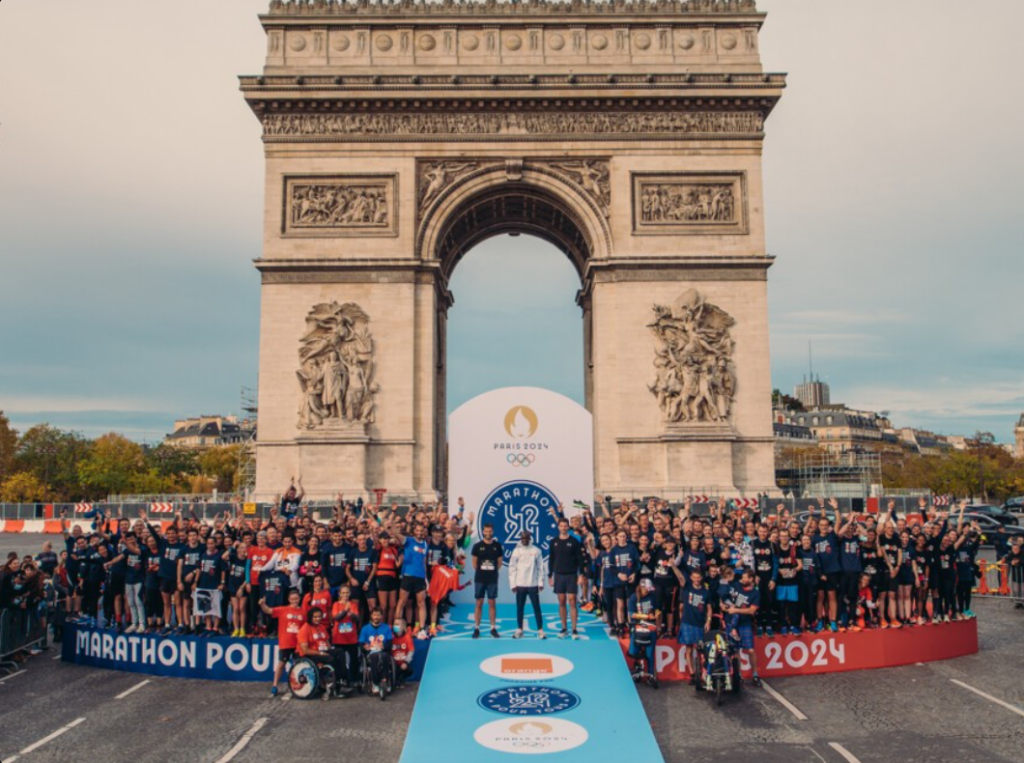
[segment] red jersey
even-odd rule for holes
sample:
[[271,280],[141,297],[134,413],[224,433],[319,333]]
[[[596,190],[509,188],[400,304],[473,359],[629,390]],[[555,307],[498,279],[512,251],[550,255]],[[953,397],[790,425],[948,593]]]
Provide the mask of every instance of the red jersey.
[[265,547],[253,546],[247,550],[247,559],[251,561],[250,582],[251,586],[257,586],[259,582],[260,569],[268,562],[275,552],[268,546]]
[[322,611],[326,620],[330,616],[331,612],[332,599],[329,590],[325,589],[319,592],[311,592],[306,594],[302,603],[302,610],[308,614],[309,609],[317,608]]
[[441,602],[450,592],[458,587],[459,571],[455,569],[440,565],[436,565],[433,570],[430,581],[428,592],[431,601],[435,603]]
[[302,609],[285,606],[273,608],[271,614],[278,622],[278,643],[279,649],[295,649],[298,645],[298,635],[301,629],[306,622],[306,616]]
[[[350,600],[346,605],[341,602],[335,602],[332,607],[331,614],[331,642],[336,645],[348,645],[358,643],[358,620],[359,606],[358,602]],[[349,617],[339,621],[333,619],[343,611],[349,612]]]
[[407,666],[412,662],[414,650],[415,650],[413,637],[408,629],[401,637],[396,636],[393,640],[392,645],[392,655],[394,660]]
[[377,564],[377,576],[392,577],[396,577],[398,568],[397,559],[401,552],[397,547],[390,544],[386,547],[380,547],[379,550]]
[[327,654],[330,650],[329,635],[327,627],[322,623],[316,626],[307,623],[300,628],[297,638],[299,653],[303,656],[311,654]]

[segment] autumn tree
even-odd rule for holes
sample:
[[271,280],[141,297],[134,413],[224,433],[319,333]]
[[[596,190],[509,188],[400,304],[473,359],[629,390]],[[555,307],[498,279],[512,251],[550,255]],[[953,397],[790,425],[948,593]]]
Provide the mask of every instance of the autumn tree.
[[0,486],[4,483],[7,478],[13,474],[15,457],[17,449],[18,437],[17,433],[10,425],[9,420],[0,409]]
[[81,486],[90,497],[97,497],[128,492],[134,480],[145,471],[145,460],[141,446],[116,433],[109,433],[94,441],[89,456],[78,464],[78,474]]
[[28,503],[52,500],[52,491],[31,472],[17,472],[7,477],[0,488],[0,501],[7,503]]
[[59,429],[45,423],[30,428],[23,433],[18,443],[14,469],[18,471],[28,472],[35,475],[40,482],[51,489],[54,500],[69,501],[82,497],[78,469],[79,463],[89,455],[91,443],[79,434]]
[[237,485],[237,476],[239,461],[239,453],[242,446],[237,444],[210,448],[202,452],[199,456],[199,464],[202,474],[214,481],[217,491],[227,493],[233,491]]

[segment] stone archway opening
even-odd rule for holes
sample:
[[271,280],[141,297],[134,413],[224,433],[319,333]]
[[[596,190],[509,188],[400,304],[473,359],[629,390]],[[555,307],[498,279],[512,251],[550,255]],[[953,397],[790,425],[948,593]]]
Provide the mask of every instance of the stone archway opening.
[[[522,246],[528,246],[531,238],[546,242],[565,255],[579,279],[578,287],[584,283],[586,266],[595,254],[594,239],[583,216],[573,208],[572,202],[554,191],[537,184],[521,182],[504,182],[470,193],[443,211],[443,221],[438,225],[434,240],[433,254],[440,266],[446,285],[450,285],[454,272],[466,256],[484,242],[503,236],[517,237]],[[435,405],[438,414],[437,453],[446,453],[447,431],[446,427],[448,386],[449,311],[458,298],[457,292],[446,303],[439,306],[437,328],[438,364]],[[574,298],[582,312],[580,330],[576,342],[582,345],[581,377],[584,402],[589,403],[589,369],[590,349],[589,310],[580,287]],[[439,458],[436,478],[440,484],[446,484],[447,472],[446,458]],[[523,379],[508,378],[497,386],[525,384]]]
[[535,236],[553,245],[567,256],[582,279],[585,266],[593,251],[593,244],[583,221],[567,204],[550,192],[523,184],[508,184],[489,189],[466,200],[450,213],[439,234],[436,254],[446,278],[450,278],[458,262],[474,247],[485,240],[503,234]]

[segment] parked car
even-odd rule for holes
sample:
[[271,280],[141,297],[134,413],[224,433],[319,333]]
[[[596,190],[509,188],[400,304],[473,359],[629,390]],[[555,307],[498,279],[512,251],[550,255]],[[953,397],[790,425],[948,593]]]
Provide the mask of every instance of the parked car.
[[1018,497],[1010,498],[1003,504],[1002,509],[1016,515],[1020,515],[1024,514],[1024,496],[1020,496]]
[[[965,509],[965,513],[986,515],[1003,524],[1010,525],[1015,525],[1019,523],[1020,517],[1003,508],[991,505],[968,505]],[[957,512],[952,512],[951,516],[955,517]]]
[[[1014,524],[1004,524],[986,514],[970,513],[964,513],[964,523],[976,522],[981,530],[981,542],[983,546],[994,546],[997,536],[1002,536],[1008,542],[1017,537],[1024,537],[1024,527]],[[950,526],[955,528],[959,517],[950,517]]]

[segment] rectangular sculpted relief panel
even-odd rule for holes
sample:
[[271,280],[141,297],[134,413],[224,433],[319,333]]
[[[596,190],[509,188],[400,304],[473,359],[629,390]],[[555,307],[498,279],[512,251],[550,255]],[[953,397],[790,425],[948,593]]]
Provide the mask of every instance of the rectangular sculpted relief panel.
[[680,172],[676,173],[633,173],[633,221],[634,235],[742,235],[748,233],[746,174],[741,172],[707,174]]
[[282,228],[283,235],[290,236],[319,237],[351,236],[397,236],[397,214],[395,205],[396,175],[332,175],[328,176],[286,176],[284,182]]

